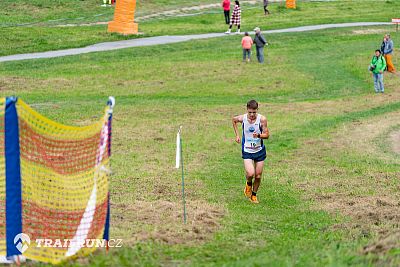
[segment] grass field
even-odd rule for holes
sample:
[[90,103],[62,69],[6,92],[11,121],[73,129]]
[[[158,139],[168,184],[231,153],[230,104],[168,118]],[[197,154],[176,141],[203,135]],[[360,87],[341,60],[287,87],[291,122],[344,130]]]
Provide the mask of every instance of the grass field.
[[[52,0],[36,0],[32,1],[16,0],[5,0],[0,11],[0,33],[2,37],[0,41],[0,56],[13,54],[64,49],[74,47],[81,47],[99,42],[160,35],[175,35],[212,32],[223,32],[227,29],[220,9],[214,8],[188,12],[197,15],[186,17],[168,17],[162,16],[139,22],[140,36],[120,36],[116,34],[108,34],[106,25],[81,26],[77,27],[61,27],[56,25],[73,24],[83,24],[101,21],[110,21],[113,17],[113,8],[102,8],[100,0],[77,1],[73,0],[56,1]],[[396,11],[400,9],[400,1],[374,0],[340,0],[328,2],[320,2],[298,1],[298,10],[290,10],[282,9],[278,3],[271,3],[272,16],[264,17],[261,2],[251,5],[244,2],[242,6],[242,31],[251,30],[258,25],[264,30],[325,23],[355,22],[364,21],[380,21],[387,22],[398,15]],[[161,1],[138,1],[137,16],[142,16],[166,10],[174,10],[184,7],[198,6],[217,2],[210,0],[200,2],[191,0],[169,1],[163,0]],[[385,12],[376,12],[377,6]]]
[[[108,255],[100,251],[86,259],[77,260],[69,265],[114,266],[207,266],[396,266],[400,265],[399,232],[400,209],[399,202],[399,155],[393,149],[393,138],[399,130],[400,100],[399,75],[385,75],[386,94],[374,95],[372,79],[366,70],[373,52],[379,46],[383,34],[394,29],[390,27],[372,27],[272,35],[268,36],[271,45],[267,50],[267,64],[241,63],[240,36],[213,39],[53,59],[2,63],[0,67],[0,87],[3,96],[16,94],[48,117],[68,124],[85,125],[97,119],[108,96],[115,95],[117,102],[114,118],[113,172],[111,180],[112,238],[124,238],[124,249],[115,249]],[[244,176],[239,146],[235,142],[230,117],[245,112],[245,103],[253,97],[260,102],[260,113],[267,116],[272,136],[267,143],[268,161],[259,194],[260,205],[253,205],[243,197]],[[174,168],[174,139],[178,125],[184,125],[183,141],[187,188],[188,224],[183,226],[181,214],[180,175]],[[397,67],[400,62],[399,52],[396,48],[394,62]],[[400,43],[400,34],[393,33],[394,43]]]
[[[123,238],[123,249],[112,249],[108,255],[104,251],[66,264],[72,266],[400,266],[400,148],[400,94],[400,75],[385,74],[385,94],[374,94],[372,79],[367,69],[374,50],[380,46],[383,34],[391,32],[395,44],[394,65],[400,67],[400,34],[391,26],[379,26],[267,35],[270,45],[266,50],[266,64],[241,63],[240,35],[167,45],[127,49],[51,59],[0,63],[0,88],[2,96],[16,95],[50,118],[66,124],[87,125],[99,118],[109,94],[115,96],[117,102],[114,115],[111,190],[111,238]],[[46,22],[68,16],[68,22],[80,22],[79,17],[90,18],[88,22],[112,17],[112,10],[104,11],[97,1],[38,1],[6,0],[7,4],[0,12],[0,25],[43,21],[47,23],[30,27],[1,27],[0,55],[82,46],[100,41],[128,38],[105,33],[105,26],[58,28]],[[364,21],[387,21],[396,15],[400,1],[364,1],[300,2],[298,11],[282,11],[277,3],[271,6],[273,16],[265,18],[260,10],[244,4],[244,30],[259,26],[266,29],[321,23]],[[267,142],[268,159],[259,193],[260,205],[254,205],[243,197],[244,175],[239,146],[234,141],[231,117],[246,112],[245,103],[254,98],[260,102],[260,113],[267,117],[272,137]],[[145,36],[225,31],[223,17],[212,10],[205,15],[144,21],[140,26]],[[188,223],[182,224],[180,172],[174,169],[176,130],[183,124],[183,146],[185,163]],[[169,1],[140,1],[138,13],[149,14],[162,4],[158,11],[175,9],[200,3],[191,0]],[[384,12],[376,13],[376,2]],[[104,17],[93,16],[105,11]]]

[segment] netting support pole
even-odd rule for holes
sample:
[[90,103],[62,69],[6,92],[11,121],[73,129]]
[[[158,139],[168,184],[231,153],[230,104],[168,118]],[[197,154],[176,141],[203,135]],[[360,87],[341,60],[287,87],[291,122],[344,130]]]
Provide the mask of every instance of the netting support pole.
[[[112,129],[112,125],[113,109],[115,105],[115,98],[111,96],[110,96],[108,100],[107,105],[109,106],[108,115],[108,123],[107,121],[108,127],[108,157],[111,157],[111,147]],[[104,229],[103,239],[106,240],[106,252],[108,255],[109,249],[109,238],[110,218],[110,194],[108,191],[107,200],[107,211],[105,224]]]
[[107,201],[107,212],[105,226],[103,237],[104,240],[106,240],[106,252],[108,255],[109,249],[109,236],[110,218],[110,195],[108,192]]
[[7,97],[6,102],[4,122],[4,142],[5,148],[4,152],[5,160],[5,182],[6,188],[5,193],[5,207],[6,227],[5,231],[6,237],[6,249],[7,257],[21,255],[21,251],[17,248],[17,244],[22,244],[23,240],[16,235],[22,234],[22,186],[21,181],[20,158],[19,129],[18,117],[16,108],[17,98],[13,97]]

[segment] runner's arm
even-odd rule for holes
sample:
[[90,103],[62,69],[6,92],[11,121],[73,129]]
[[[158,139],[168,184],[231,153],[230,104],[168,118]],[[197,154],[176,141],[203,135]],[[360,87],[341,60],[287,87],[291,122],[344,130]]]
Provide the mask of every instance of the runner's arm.
[[237,123],[242,123],[243,121],[243,115],[239,115],[232,118],[232,123],[235,134],[235,141],[238,143],[240,143],[240,137],[238,128]]
[[269,137],[269,131],[267,123],[267,119],[263,116],[262,115],[260,122],[261,122],[262,130],[263,130],[259,137],[259,138],[264,139],[268,139]]

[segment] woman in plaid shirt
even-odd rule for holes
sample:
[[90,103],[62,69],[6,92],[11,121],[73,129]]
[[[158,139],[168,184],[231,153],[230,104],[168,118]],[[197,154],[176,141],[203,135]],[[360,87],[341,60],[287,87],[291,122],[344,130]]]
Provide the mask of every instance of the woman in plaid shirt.
[[241,16],[241,12],[240,5],[238,0],[235,1],[235,6],[231,16],[230,25],[228,31],[226,32],[227,34],[231,33],[232,24],[237,26],[237,29],[236,33],[240,33],[240,28]]

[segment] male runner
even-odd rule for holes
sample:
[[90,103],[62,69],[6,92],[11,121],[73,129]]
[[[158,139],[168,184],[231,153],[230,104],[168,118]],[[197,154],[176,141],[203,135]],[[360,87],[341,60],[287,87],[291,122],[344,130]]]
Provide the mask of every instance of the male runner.
[[[236,142],[242,144],[242,157],[244,161],[244,166],[246,174],[246,178],[247,182],[243,193],[254,203],[260,203],[257,199],[257,192],[260,185],[264,165],[264,161],[266,158],[266,150],[263,139],[269,139],[269,131],[267,127],[267,119],[260,114],[257,114],[258,110],[258,103],[254,100],[250,100],[247,104],[247,114],[235,116],[231,119],[236,137]],[[241,142],[239,133],[237,123],[242,123],[242,142]]]

